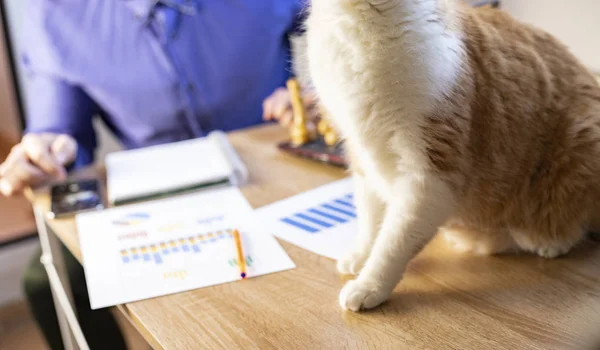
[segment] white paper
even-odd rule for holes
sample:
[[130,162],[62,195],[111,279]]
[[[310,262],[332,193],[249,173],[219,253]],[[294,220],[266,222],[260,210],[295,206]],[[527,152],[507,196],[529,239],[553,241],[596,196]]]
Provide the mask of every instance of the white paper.
[[356,214],[354,203],[352,180],[347,178],[263,207],[255,211],[261,222],[266,223],[271,233],[280,238],[307,250],[332,259],[339,259],[353,241],[357,231]]
[[244,253],[246,257],[248,278],[294,268],[294,264],[275,239],[256,224],[251,207],[237,188],[223,188],[183,196],[78,215],[76,219],[89,295],[92,309],[96,309],[233,281],[241,280],[234,240],[226,230],[236,228],[240,230]]

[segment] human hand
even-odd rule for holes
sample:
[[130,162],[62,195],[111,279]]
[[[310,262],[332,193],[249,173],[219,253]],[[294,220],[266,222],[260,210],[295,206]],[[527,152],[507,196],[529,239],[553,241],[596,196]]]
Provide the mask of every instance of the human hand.
[[[288,89],[281,87],[274,91],[263,103],[263,119],[266,121],[276,120],[283,126],[288,127],[293,123],[293,113],[290,95]],[[319,110],[317,104],[316,105],[317,99],[316,94],[312,92],[303,92],[302,99],[306,109],[308,121],[313,122],[319,118]]]
[[73,137],[63,134],[42,133],[38,134],[29,134],[23,137],[22,141],[13,148],[5,161],[0,166],[0,193],[6,196],[10,196],[19,193],[29,186],[33,186],[51,180],[62,180],[66,178],[66,166],[75,160],[78,148],[77,143]]

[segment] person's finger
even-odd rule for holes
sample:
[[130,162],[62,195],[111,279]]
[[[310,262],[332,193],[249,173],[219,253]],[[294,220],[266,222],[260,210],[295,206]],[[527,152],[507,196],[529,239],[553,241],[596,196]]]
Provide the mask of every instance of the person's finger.
[[269,97],[263,101],[263,120],[267,121],[273,119],[271,118],[272,114],[272,111],[273,97],[271,96]]
[[7,196],[7,197],[12,195],[12,186],[8,181],[8,180],[4,178],[0,178],[0,193],[5,196]]
[[275,101],[275,104],[273,108],[273,119],[278,120],[282,118],[286,113],[292,110],[292,106],[289,97],[290,96],[286,94],[286,95]]
[[290,127],[293,121],[293,113],[291,110],[287,110],[279,119],[279,124],[285,127]]
[[64,177],[65,170],[60,163],[54,158],[50,152],[49,142],[46,142],[43,138],[36,135],[31,137],[24,137],[22,144],[26,154],[30,161],[39,167],[48,174],[56,176],[60,178]]
[[0,177],[4,176],[4,175],[13,165],[15,163],[19,161],[27,159],[23,149],[20,145],[15,145],[17,146],[14,146],[4,162],[0,165]]
[[287,90],[288,89],[280,88],[275,91],[270,100],[269,110],[268,111],[267,118],[270,120],[278,120],[283,114],[290,103],[289,98],[289,94]]
[[56,160],[60,165],[65,166],[75,160],[77,152],[77,144],[75,140],[71,137],[66,135],[59,135],[52,143],[50,147],[51,153]]
[[34,186],[42,182],[49,177],[48,175],[42,171],[42,170],[27,162],[23,162],[14,167],[14,169],[10,173],[10,175],[20,180],[24,186]]
[[0,178],[0,192],[5,196],[11,196],[16,194],[23,190],[23,184],[20,179],[11,175]]
[[266,99],[263,104],[263,118],[266,120],[270,120],[277,119],[276,116],[277,105],[281,104],[281,99],[285,99],[290,97],[286,97],[287,89],[280,87],[273,92],[273,94]]

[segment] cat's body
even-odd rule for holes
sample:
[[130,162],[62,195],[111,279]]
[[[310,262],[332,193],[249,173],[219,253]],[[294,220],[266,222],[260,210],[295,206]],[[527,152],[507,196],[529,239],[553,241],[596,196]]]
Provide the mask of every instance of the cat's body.
[[314,0],[306,26],[308,73],[319,97],[345,141],[356,184],[356,199],[359,216],[359,237],[353,250],[337,264],[341,273],[358,274],[357,279],[348,283],[339,295],[342,307],[353,310],[374,307],[386,300],[402,276],[407,264],[440,229],[460,249],[486,254],[514,251],[533,252],[544,257],[554,257],[566,253],[594,226],[600,212],[593,207],[600,202],[600,182],[594,178],[600,174],[600,88],[592,76],[564,47],[549,35],[518,22],[498,10],[475,9],[447,0]]

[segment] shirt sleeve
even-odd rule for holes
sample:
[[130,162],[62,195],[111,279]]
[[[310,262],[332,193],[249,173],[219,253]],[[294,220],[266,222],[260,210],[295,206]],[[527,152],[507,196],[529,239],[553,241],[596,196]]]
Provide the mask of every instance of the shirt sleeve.
[[72,135],[78,143],[78,152],[76,160],[69,168],[75,168],[85,166],[93,162],[95,149],[97,145],[96,135],[92,123],[93,116],[100,112],[100,108],[95,103],[82,89],[56,77],[31,71],[28,72],[26,115],[26,133],[33,133],[48,132]]
[[19,51],[19,63],[23,69],[24,74],[26,125],[26,133],[50,132],[67,134],[73,136],[78,143],[78,153],[75,163],[70,167],[80,167],[92,163],[97,141],[92,122],[93,116],[101,112],[99,107],[85,92],[73,77],[71,69],[65,58],[72,55],[69,44],[65,42],[51,19],[61,18],[65,16],[64,9],[68,4],[42,0],[27,0],[26,8],[26,14],[30,22],[25,26]]

